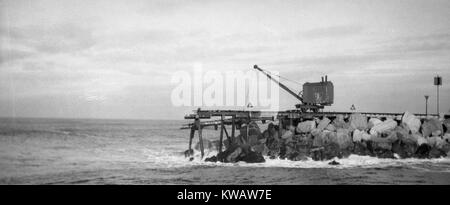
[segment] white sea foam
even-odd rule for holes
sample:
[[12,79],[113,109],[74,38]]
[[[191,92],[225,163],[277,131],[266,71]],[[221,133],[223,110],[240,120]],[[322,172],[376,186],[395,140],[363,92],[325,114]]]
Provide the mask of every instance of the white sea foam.
[[[231,167],[235,166],[246,167],[267,167],[290,168],[331,168],[335,169],[354,168],[372,168],[395,167],[410,167],[412,168],[427,169],[422,166],[415,166],[424,164],[435,165],[440,165],[447,164],[449,168],[439,170],[441,171],[450,172],[450,158],[422,159],[413,158],[403,159],[386,159],[367,156],[351,155],[347,158],[340,159],[336,158],[324,161],[315,161],[310,158],[304,161],[293,161],[285,159],[270,159],[269,157],[265,157],[266,162],[262,163],[251,163],[239,162],[235,163],[207,162],[201,159],[201,155],[199,151],[195,150],[194,153],[193,160],[191,161],[183,155],[166,155],[159,153],[158,161],[160,166],[169,167],[202,166],[218,166]],[[216,155],[218,153],[214,151],[206,151],[203,159]],[[331,165],[328,163],[334,160],[340,163],[337,165]]]

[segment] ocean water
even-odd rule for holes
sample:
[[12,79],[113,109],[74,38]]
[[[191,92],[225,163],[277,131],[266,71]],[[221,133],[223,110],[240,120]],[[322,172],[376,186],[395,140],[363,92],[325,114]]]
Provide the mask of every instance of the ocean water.
[[[0,118],[0,184],[450,184],[450,158],[430,159],[380,159],[371,157],[351,155],[348,159],[339,159],[340,166],[327,165],[329,161],[315,161],[295,162],[278,159],[269,159],[264,163],[253,164],[241,163],[232,164],[205,162],[201,161],[198,152],[195,153],[195,159],[191,162],[182,154],[188,148],[189,130],[179,130],[180,126],[188,121],[128,120],[59,119]],[[218,131],[204,130],[204,138],[211,140],[218,139]],[[214,150],[207,150],[207,157],[216,154]],[[195,136],[194,145],[199,139]]]

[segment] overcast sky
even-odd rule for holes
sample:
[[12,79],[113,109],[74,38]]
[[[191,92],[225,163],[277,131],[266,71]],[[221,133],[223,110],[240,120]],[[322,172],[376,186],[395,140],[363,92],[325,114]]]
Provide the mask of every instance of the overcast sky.
[[[433,85],[433,77],[438,74],[442,76],[444,84],[441,88],[441,111],[448,112],[450,107],[450,1],[417,0],[397,1],[393,0],[347,1],[227,1],[129,1],[77,1],[0,0],[0,116],[35,117],[172,119],[182,119],[193,107],[173,107],[169,97],[175,85],[170,83],[171,75],[176,70],[191,71],[194,63],[201,63],[205,69],[232,70],[248,71],[255,64],[300,82],[317,81],[325,74],[335,85],[335,104],[327,110],[347,112],[353,103],[359,111],[388,112],[424,112],[424,94],[430,94],[429,111],[436,112],[436,89]],[[281,109],[291,109],[297,100],[280,89]],[[298,85],[287,83],[298,91]]]

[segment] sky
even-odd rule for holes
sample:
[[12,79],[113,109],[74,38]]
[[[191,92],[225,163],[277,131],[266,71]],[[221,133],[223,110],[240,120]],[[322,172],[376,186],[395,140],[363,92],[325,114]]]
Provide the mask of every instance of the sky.
[[[173,106],[171,102],[171,93],[176,85],[170,82],[174,72],[179,71],[191,72],[194,65],[201,64],[204,70],[236,70],[247,71],[252,69],[255,64],[301,83],[319,81],[321,76],[327,75],[334,85],[334,104],[326,109],[330,111],[349,111],[352,104],[361,112],[409,112],[423,113],[425,109],[424,95],[429,95],[429,113],[436,113],[436,88],[433,84],[433,76],[441,75],[444,83],[440,88],[440,112],[449,112],[450,108],[450,13],[450,0],[398,0],[264,1],[258,0],[242,1],[138,0],[116,1],[82,1],[0,0],[0,117],[98,118],[151,119],[181,119],[197,107]],[[298,100],[280,89],[280,110],[293,109]],[[301,85],[285,82],[291,89],[300,90]]]

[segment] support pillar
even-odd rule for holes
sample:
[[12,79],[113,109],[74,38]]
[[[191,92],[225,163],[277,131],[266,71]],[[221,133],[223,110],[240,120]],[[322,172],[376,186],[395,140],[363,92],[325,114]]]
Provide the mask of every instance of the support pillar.
[[204,149],[202,135],[202,128],[200,123],[200,119],[198,118],[195,119],[196,123],[195,123],[197,128],[198,128],[199,139],[201,154],[201,158],[203,158],[204,154]]
[[221,115],[221,130],[220,135],[219,146],[219,150],[218,150],[220,154],[222,151],[223,140],[224,126],[224,117],[225,116]]

